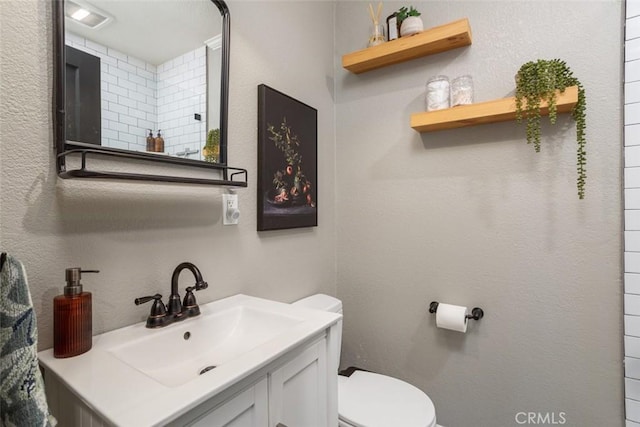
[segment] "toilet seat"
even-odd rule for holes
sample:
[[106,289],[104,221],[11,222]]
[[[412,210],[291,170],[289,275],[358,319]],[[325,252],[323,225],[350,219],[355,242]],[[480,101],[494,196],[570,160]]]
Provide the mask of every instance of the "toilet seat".
[[436,427],[436,418],[434,405],[427,395],[416,387],[398,379],[365,371],[356,371],[349,377],[339,376],[338,387],[338,406],[339,418],[344,422],[353,427],[387,427],[391,426],[414,427]]

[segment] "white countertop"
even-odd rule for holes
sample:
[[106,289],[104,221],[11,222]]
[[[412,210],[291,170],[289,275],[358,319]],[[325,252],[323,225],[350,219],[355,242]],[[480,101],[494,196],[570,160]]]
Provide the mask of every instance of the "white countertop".
[[[204,402],[278,358],[313,336],[318,335],[338,321],[342,316],[338,314],[308,309],[269,300],[239,294],[200,306],[202,315],[157,329],[148,329],[143,322],[93,337],[93,348],[80,356],[60,359],[54,358],[52,348],[38,353],[41,365],[48,371],[52,372],[71,390],[104,419],[116,425],[136,427],[162,425]],[[234,359],[222,364],[206,374],[176,387],[169,387],[164,385],[115,357],[109,350],[129,340],[133,340],[171,328],[184,326],[238,305],[277,311],[285,315],[299,318],[303,320],[283,333]]]

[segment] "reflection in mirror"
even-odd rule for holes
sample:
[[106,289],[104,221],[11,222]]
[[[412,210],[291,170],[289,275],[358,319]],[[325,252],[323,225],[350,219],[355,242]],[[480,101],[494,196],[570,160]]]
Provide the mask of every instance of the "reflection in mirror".
[[210,0],[65,0],[65,44],[66,66],[65,75],[66,115],[65,124],[66,140],[117,149],[150,152],[196,160],[221,163],[220,144],[221,114],[222,75],[222,18],[218,7]]

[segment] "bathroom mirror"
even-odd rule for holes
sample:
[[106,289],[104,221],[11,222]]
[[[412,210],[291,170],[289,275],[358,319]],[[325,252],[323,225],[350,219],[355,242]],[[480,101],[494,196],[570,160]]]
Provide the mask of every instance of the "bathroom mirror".
[[[58,152],[58,172],[61,177],[98,177],[86,173],[85,163],[87,154],[99,154],[119,158],[131,158],[217,169],[227,181],[227,128],[229,49],[229,12],[224,0],[56,0],[54,14],[56,37],[56,144]],[[72,174],[65,169],[65,161],[70,153],[82,155],[82,171]]]

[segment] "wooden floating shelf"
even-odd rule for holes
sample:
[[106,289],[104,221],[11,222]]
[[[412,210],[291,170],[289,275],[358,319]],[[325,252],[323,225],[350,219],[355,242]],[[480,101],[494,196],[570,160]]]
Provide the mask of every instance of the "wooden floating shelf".
[[[447,109],[411,114],[411,127],[418,132],[426,132],[485,124],[516,119],[516,106],[515,97],[509,97],[485,102],[467,105],[462,105]],[[578,101],[578,86],[566,87],[564,92],[557,92],[557,111],[562,113],[571,112]],[[541,103],[541,115],[548,115],[548,105],[545,101]]]
[[408,37],[403,37],[368,48],[343,55],[342,60],[343,68],[357,74],[390,65],[407,61],[420,57],[438,53],[470,45],[472,42],[470,25],[468,19],[464,18],[450,23],[429,29]]

